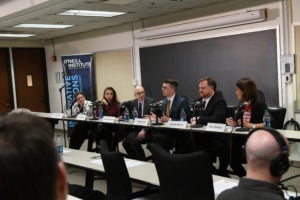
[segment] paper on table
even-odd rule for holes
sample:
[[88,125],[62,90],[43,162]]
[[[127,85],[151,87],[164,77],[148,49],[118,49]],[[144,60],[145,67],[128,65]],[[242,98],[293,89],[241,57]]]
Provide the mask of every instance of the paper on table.
[[[143,165],[144,163],[144,162],[133,160],[131,160],[125,159],[125,163],[127,168],[134,167],[134,166]],[[99,165],[103,165],[102,159],[97,159],[96,160],[92,160],[89,162],[95,164]]]
[[217,197],[221,192],[222,192],[227,189],[229,189],[238,185],[238,182],[234,182],[226,180],[220,180],[214,183],[214,190]]
[[135,166],[142,165],[145,163],[140,161],[135,160],[131,160],[125,159],[125,161],[127,168],[134,167]]
[[90,163],[93,163],[99,165],[103,165],[102,159],[97,159],[95,160],[91,160]]

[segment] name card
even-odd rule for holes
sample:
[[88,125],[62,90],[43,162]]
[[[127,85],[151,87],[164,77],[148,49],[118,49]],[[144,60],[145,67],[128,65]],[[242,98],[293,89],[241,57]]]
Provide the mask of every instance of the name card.
[[145,118],[135,118],[134,123],[134,125],[147,126],[149,123],[149,118],[143,119]]
[[55,118],[62,118],[63,117],[63,113],[52,113],[52,117]]
[[78,114],[76,118],[76,119],[81,120],[86,120],[86,117],[88,117],[84,114]]
[[174,128],[185,129],[187,126],[187,121],[169,121],[168,124],[169,127]]
[[114,123],[116,119],[116,117],[110,116],[104,116],[102,119],[103,122],[110,123]]
[[220,132],[224,132],[226,127],[226,124],[216,123],[208,123],[206,129],[206,130],[211,131]]

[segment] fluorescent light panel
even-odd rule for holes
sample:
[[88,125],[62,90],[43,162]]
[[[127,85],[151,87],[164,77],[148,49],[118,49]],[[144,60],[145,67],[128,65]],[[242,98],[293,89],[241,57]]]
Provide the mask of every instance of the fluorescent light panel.
[[0,37],[4,37],[19,38],[23,38],[28,37],[35,36],[35,34],[1,34],[0,32]]
[[68,28],[73,26],[75,25],[68,25],[52,24],[20,24],[13,27],[22,28],[43,28],[48,29],[46,28],[61,29]]
[[120,15],[125,14],[124,12],[117,12],[103,11],[99,11],[83,10],[75,10],[71,9],[61,13],[58,13],[58,15],[63,15],[80,16],[84,16],[101,17],[112,17]]

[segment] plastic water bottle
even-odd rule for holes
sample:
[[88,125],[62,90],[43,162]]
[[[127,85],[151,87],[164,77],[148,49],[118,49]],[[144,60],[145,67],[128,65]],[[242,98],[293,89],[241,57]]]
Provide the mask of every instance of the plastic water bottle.
[[186,121],[186,114],[183,107],[182,109],[181,107],[180,117],[180,121]]
[[98,114],[99,114],[99,118],[103,118],[104,114],[102,105],[99,105],[99,109]]
[[129,111],[127,107],[126,106],[124,113],[124,121],[128,122],[130,117],[129,116]]
[[134,121],[137,117],[138,119],[138,112],[136,108],[134,107],[133,106],[132,117],[133,115],[133,119]]
[[63,153],[63,145],[61,135],[57,135],[56,142],[56,143],[58,154],[62,155]]
[[271,118],[269,113],[267,109],[266,109],[264,113],[263,118],[264,127],[271,127]]

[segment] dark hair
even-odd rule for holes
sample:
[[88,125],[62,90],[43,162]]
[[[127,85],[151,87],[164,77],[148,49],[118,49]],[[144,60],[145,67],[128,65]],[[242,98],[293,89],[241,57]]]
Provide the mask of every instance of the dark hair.
[[252,100],[252,101],[256,99],[258,95],[258,90],[256,85],[254,81],[249,78],[243,78],[239,80],[238,80],[236,84],[236,87],[243,91],[243,97],[242,97],[244,101]]
[[0,164],[1,168],[0,173],[0,200],[7,200],[36,199],[43,200],[54,200],[56,197],[56,180],[58,169],[58,165],[59,157],[52,138],[52,130],[50,127],[49,123],[28,113],[20,112],[22,113],[11,113],[4,117],[0,118]]
[[177,89],[179,85],[179,81],[175,79],[165,79],[163,83],[167,83],[174,87],[176,89]]
[[106,87],[104,90],[103,95],[104,98],[104,95],[107,90],[111,90],[113,92],[112,105],[114,106],[116,102],[119,102],[117,96],[117,94],[114,88],[109,86],[110,87]]
[[79,91],[79,92],[74,93],[74,98],[77,99],[77,96],[80,95],[84,96],[84,97],[86,96],[82,93],[84,92]]
[[201,78],[199,82],[206,81],[207,81],[207,83],[208,85],[213,87],[214,89],[214,91],[216,91],[217,85],[215,80],[209,76]]

